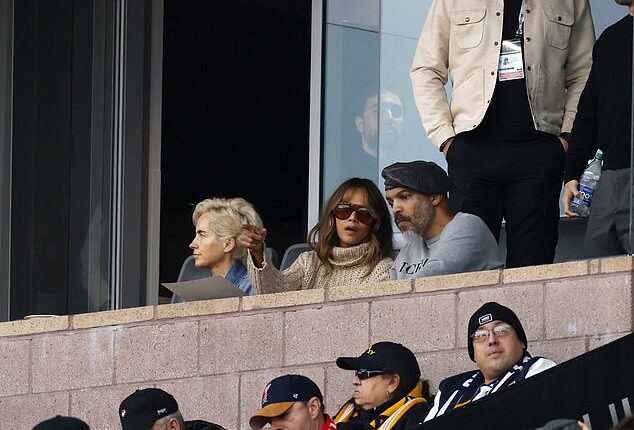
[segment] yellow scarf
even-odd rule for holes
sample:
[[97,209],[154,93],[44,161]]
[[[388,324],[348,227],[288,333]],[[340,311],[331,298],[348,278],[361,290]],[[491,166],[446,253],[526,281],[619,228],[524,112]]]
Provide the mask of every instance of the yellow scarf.
[[[427,402],[422,396],[422,383],[419,382],[409,394],[382,412],[379,416],[388,417],[377,427],[376,419],[370,422],[371,427],[377,430],[390,430],[407,411],[417,404]],[[359,415],[355,408],[354,400],[352,399],[342,406],[342,407],[333,419],[334,423],[346,422]]]

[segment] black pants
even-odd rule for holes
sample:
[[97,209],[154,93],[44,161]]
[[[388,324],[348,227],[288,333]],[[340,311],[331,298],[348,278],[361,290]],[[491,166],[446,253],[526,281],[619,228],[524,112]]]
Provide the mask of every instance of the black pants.
[[450,200],[451,208],[456,212],[460,211],[475,214],[482,218],[498,241],[502,219],[506,219],[507,249],[506,268],[553,263],[558,238],[559,200],[565,160],[565,152],[557,136],[545,134],[541,138],[519,146],[509,146],[483,137],[466,134],[456,136],[449,149],[447,157],[449,175],[453,182]]

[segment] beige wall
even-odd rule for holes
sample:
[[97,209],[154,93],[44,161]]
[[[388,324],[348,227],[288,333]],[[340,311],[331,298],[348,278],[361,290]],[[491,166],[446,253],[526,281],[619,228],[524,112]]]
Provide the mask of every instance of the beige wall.
[[186,419],[204,419],[216,422],[231,430],[246,429],[249,416],[257,408],[262,389],[269,380],[283,373],[298,372],[313,378],[324,391],[327,410],[333,413],[350,394],[350,374],[335,367],[334,360],[339,355],[358,355],[372,343],[383,340],[401,342],[416,352],[424,377],[430,379],[434,388],[442,377],[473,368],[466,351],[466,324],[471,313],[485,301],[496,300],[513,308],[522,321],[529,340],[529,351],[561,362],[633,331],[632,281],[632,257],[620,257],[516,269],[454,275],[408,281],[387,282],[363,286],[337,286],[326,289],[161,306],[4,323],[0,323],[0,415],[16,429],[29,429],[36,423],[57,413],[82,417],[94,429],[119,429],[117,410],[119,402],[137,387],[158,386],[174,394]]

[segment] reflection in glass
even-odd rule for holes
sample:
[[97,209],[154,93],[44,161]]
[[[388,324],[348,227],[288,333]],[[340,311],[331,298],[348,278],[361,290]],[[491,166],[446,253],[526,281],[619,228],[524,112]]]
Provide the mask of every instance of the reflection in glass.
[[[353,176],[369,178],[382,187],[380,173],[382,168],[394,162],[418,159],[434,160],[441,166],[446,165],[441,153],[428,141],[422,128],[413,99],[409,77],[409,70],[418,35],[428,8],[427,4],[418,0],[396,1],[383,1],[379,7],[379,1],[363,2],[332,0],[328,2],[327,46],[326,51],[323,179],[322,196],[328,196],[341,181]],[[395,24],[399,22],[407,24],[400,27]],[[376,17],[370,18],[375,11]]]
[[337,25],[328,24],[326,30],[329,43],[326,52],[324,143],[323,185],[322,196],[329,196],[343,180],[352,177],[364,177],[376,181],[378,174],[377,152],[379,135],[378,119],[379,109],[377,105],[378,93],[379,35],[375,32]]
[[378,31],[380,26],[380,0],[329,0],[327,3],[327,23],[374,31]]

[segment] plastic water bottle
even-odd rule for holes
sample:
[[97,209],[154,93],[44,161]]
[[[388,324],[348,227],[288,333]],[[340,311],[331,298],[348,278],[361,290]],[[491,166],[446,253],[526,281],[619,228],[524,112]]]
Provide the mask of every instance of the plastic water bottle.
[[585,170],[579,181],[579,190],[581,194],[581,198],[574,197],[571,204],[571,211],[582,217],[588,217],[590,213],[590,209],[593,195],[596,189],[602,170],[602,151],[598,149],[594,158]]

